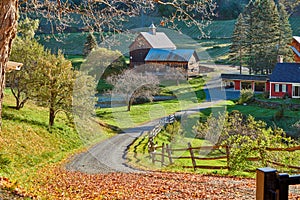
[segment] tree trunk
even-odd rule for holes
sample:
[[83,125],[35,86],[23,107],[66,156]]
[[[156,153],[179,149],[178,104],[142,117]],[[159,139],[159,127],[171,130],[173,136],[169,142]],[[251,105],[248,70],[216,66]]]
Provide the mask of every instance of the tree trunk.
[[10,52],[11,50],[12,42],[16,34],[17,19],[18,5],[18,1],[16,0],[1,0],[0,3],[0,57],[0,128],[2,125],[2,112],[3,94],[5,86],[5,68],[9,59]]
[[49,128],[50,128],[54,125],[55,115],[55,111],[51,106],[49,109]]
[[134,100],[134,99],[135,98],[131,97],[128,102],[127,109],[127,111],[130,111],[131,110],[131,106]]

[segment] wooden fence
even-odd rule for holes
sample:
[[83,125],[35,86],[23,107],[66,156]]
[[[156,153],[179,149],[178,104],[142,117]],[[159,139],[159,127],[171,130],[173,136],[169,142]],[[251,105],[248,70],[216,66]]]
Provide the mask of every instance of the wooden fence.
[[[175,159],[190,159],[192,164],[191,166],[183,166],[183,168],[193,168],[195,171],[197,168],[202,169],[230,169],[229,163],[230,161],[230,146],[208,146],[192,147],[191,143],[188,143],[188,148],[171,148],[168,144],[160,146],[154,145],[153,147],[153,151],[149,152],[153,165],[157,162],[161,163],[161,166],[166,166],[170,164],[173,164]],[[195,155],[195,151],[208,150],[219,150],[223,149],[225,153],[221,154],[221,156],[209,157],[201,157]],[[226,159],[227,166],[216,166],[202,165],[196,164],[198,160],[202,161],[207,160],[220,160],[222,159]],[[300,146],[295,147],[287,148],[266,148],[267,151],[286,151],[291,152],[300,150]],[[287,165],[266,159],[265,162],[282,167],[286,167],[292,169],[300,170],[300,166]],[[174,156],[173,153],[177,151],[182,152],[189,151],[189,156]],[[245,160],[252,161],[259,161],[262,159],[258,157],[249,157]],[[254,148],[251,150],[259,150],[258,148]],[[250,171],[252,170],[247,170]]]

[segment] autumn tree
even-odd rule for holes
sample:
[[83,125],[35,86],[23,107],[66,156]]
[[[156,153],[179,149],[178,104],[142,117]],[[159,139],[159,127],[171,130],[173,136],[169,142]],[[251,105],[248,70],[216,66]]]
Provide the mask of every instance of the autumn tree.
[[73,88],[75,79],[75,74],[72,68],[71,62],[65,59],[61,52],[59,52],[58,55],[51,54],[48,50],[45,56],[41,58],[37,61],[40,67],[35,70],[35,73],[39,81],[34,84],[34,89],[32,92],[32,98],[36,104],[45,107],[49,108],[49,127],[53,127],[55,118],[58,112],[63,111],[70,112],[72,103]]
[[157,93],[159,89],[158,88],[159,81],[157,77],[155,75],[151,74],[147,74],[139,73],[133,69],[131,70],[127,70],[125,71],[121,74],[109,77],[108,77],[107,81],[114,86],[112,93],[112,97],[120,97],[125,100],[125,101],[127,105],[127,111],[131,111],[131,106],[136,98],[146,98],[152,101],[153,95]]
[[38,20],[30,20],[28,17],[19,23],[18,30],[18,35],[14,41],[12,49],[11,57],[10,58],[15,61],[23,63],[22,71],[13,71],[7,74],[7,81],[9,85],[10,89],[16,100],[16,104],[15,108],[18,110],[21,109],[30,98],[31,91],[34,87],[34,83],[37,77],[35,71],[37,67],[37,60],[44,56],[45,51],[43,46],[37,42],[34,38],[35,32],[37,29],[39,24]]
[[3,94],[5,86],[5,78],[6,70],[5,70],[10,54],[13,41],[16,35],[17,28],[18,10],[18,1],[16,0],[1,0],[0,4],[0,8],[1,12],[0,15],[0,128],[2,125],[2,112]]
[[[86,30],[99,32],[102,41],[105,41],[105,32],[113,32],[118,33],[122,28],[122,22],[126,21],[128,17],[134,16],[138,15],[146,10],[155,10],[158,5],[174,7],[174,11],[170,15],[162,20],[166,26],[176,28],[177,21],[184,22],[189,27],[194,25],[198,28],[200,36],[205,36],[203,29],[211,20],[214,15],[214,11],[216,7],[214,0],[202,0],[190,2],[187,0],[177,0],[167,1],[155,0],[151,1],[137,0],[126,1],[122,0],[111,1],[107,0],[99,1],[95,0],[87,1],[82,1],[75,3],[72,1],[64,1],[58,0],[54,1],[34,0],[1,0],[0,5],[0,22],[1,20],[0,29],[0,127],[2,124],[2,110],[3,92],[5,85],[5,68],[9,59],[13,40],[16,36],[18,15],[18,10],[20,7],[21,13],[28,14],[34,12],[33,16],[37,16],[38,18],[45,17],[50,23],[53,31],[63,31],[69,24],[78,23],[78,18],[73,18],[74,14],[80,16],[82,21],[85,25]],[[201,16],[199,19],[194,18],[196,15]],[[19,7],[19,3],[23,5]]]

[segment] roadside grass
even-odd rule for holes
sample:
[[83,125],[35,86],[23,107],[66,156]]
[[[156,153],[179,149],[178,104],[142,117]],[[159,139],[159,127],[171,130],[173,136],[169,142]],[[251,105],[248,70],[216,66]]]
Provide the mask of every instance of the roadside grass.
[[108,124],[120,127],[121,129],[133,127],[140,124],[163,117],[176,112],[179,112],[185,109],[195,107],[201,102],[205,99],[205,94],[203,90],[204,82],[203,78],[197,78],[189,81],[179,85],[175,85],[167,86],[162,88],[162,93],[172,95],[176,95],[177,99],[162,101],[146,103],[137,105],[132,105],[131,109],[128,113],[126,106],[115,107],[109,108],[101,108],[96,110],[96,114],[101,120]]
[[[48,109],[36,106],[29,101],[24,108],[18,111],[10,107],[14,105],[14,99],[9,91],[6,89],[3,108],[3,123],[2,130],[0,134],[0,164],[0,175],[8,178],[13,181],[16,185],[20,185],[30,192],[34,192],[36,186],[40,183],[39,181],[41,177],[40,170],[55,165],[59,165],[67,158],[75,153],[83,150],[89,146],[99,141],[109,137],[113,134],[111,130],[103,130],[103,135],[95,137],[89,142],[82,140],[76,130],[68,121],[64,114],[58,114],[54,127],[49,130],[48,127]],[[50,174],[42,174],[46,176]]]

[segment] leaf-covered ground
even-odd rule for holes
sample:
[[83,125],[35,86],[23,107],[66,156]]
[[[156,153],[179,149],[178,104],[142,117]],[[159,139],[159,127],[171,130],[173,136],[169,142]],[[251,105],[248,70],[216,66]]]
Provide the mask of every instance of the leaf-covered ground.
[[[170,173],[158,172],[136,173],[119,173],[97,174],[90,175],[79,172],[72,172],[61,169],[55,169],[47,172],[48,176],[42,179],[41,182],[37,183],[34,189],[34,195],[28,195],[23,191],[17,188],[6,190],[1,189],[11,183],[7,180],[2,179],[0,186],[0,199],[21,199],[32,196],[34,200],[37,194],[44,199],[71,199],[128,199],[132,200],[137,199],[193,199],[206,200],[239,199],[244,200],[251,199],[255,199],[255,179],[231,177],[211,176],[188,173]],[[300,200],[300,187],[290,189],[290,194],[289,199]]]
[[89,175],[78,172],[71,172],[59,169],[60,170],[55,170],[55,176],[47,177],[47,181],[39,191],[42,195],[48,199],[131,199],[129,200],[138,199],[220,199],[255,199],[255,179],[234,178],[211,176],[187,173],[163,173],[159,172],[139,173],[114,173],[93,175]]

